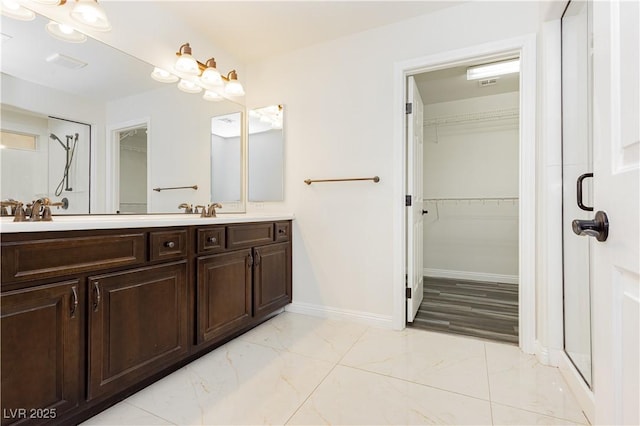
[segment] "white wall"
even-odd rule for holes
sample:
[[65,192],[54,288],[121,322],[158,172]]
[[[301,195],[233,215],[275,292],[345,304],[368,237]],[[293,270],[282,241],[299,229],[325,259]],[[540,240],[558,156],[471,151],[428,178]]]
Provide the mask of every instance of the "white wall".
[[[429,212],[424,218],[424,259],[425,275],[511,282],[517,282],[518,268],[518,200],[508,201],[451,201],[426,201],[423,208]],[[424,199],[457,198],[483,198],[518,197],[519,165],[519,138],[518,117],[480,122],[471,122],[425,127],[424,148]],[[425,105],[425,120],[455,115],[477,113],[499,110],[517,109],[519,105],[519,92],[479,97],[462,100]]]
[[227,102],[205,102],[200,95],[183,93],[177,89],[175,85],[168,85],[159,89],[107,103],[107,126],[114,126],[129,121],[151,119],[148,131],[148,142],[150,177],[148,184],[150,188],[198,185],[198,190],[187,189],[157,192],[151,190],[151,201],[148,207],[149,212],[179,212],[178,205],[183,202],[203,205],[210,202],[211,186],[210,181],[211,117],[241,110],[241,106]]
[[[401,165],[391,162],[394,157],[392,111],[404,105],[393,105],[394,63],[427,55],[536,32],[538,28],[538,5],[534,3],[506,2],[471,2],[434,13],[307,48],[257,63],[248,65],[247,102],[248,106],[281,103],[287,107],[286,136],[286,203],[274,204],[272,208],[284,208],[296,214],[294,233],[294,307],[356,317],[390,326],[393,311],[392,274],[392,245],[403,236],[393,234],[393,203],[402,203],[393,196],[393,177]],[[302,180],[310,178],[352,177],[380,175],[381,183],[361,182],[305,185]]]

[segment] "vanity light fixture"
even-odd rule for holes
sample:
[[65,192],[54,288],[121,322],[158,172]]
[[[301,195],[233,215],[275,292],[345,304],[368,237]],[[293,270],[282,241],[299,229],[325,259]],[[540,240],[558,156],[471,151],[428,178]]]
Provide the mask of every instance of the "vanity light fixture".
[[192,50],[188,42],[181,46],[176,54],[178,57],[174,66],[176,70],[182,73],[194,76],[198,76],[200,74],[200,70],[198,62],[191,54]]
[[35,19],[35,13],[29,9],[26,8],[20,4],[15,0],[2,0],[2,14],[8,17],[19,20],[28,21]]
[[178,88],[183,91],[187,93],[199,93],[203,90],[202,87],[201,87],[191,80],[181,79],[179,83],[178,84]]
[[[97,0],[75,0],[75,4],[71,12],[71,17],[75,20],[97,31],[110,31],[111,27],[110,23],[103,8],[97,3]],[[60,4],[64,4],[67,0],[60,0]]]
[[176,76],[163,69],[156,67],[155,67],[153,72],[151,73],[151,77],[155,80],[159,82],[166,83],[174,83],[178,81],[179,77]]
[[87,40],[87,36],[74,29],[73,27],[53,21],[50,21],[46,26],[47,32],[52,36],[61,40],[74,43],[81,43]]
[[520,68],[520,62],[519,58],[469,67],[467,70],[467,80],[481,79],[519,72]]
[[244,96],[245,92],[239,81],[235,70],[230,71],[227,76],[221,75],[217,68],[216,62],[214,58],[210,58],[204,64],[196,60],[192,55],[192,50],[189,43],[182,44],[176,54],[178,57],[174,65],[175,73],[174,74],[156,67],[150,76],[155,80],[161,82],[171,83],[180,80],[178,85],[179,89],[189,93],[200,93],[202,89],[206,89],[203,99],[211,101],[217,101],[223,99],[222,94],[217,89],[223,89],[225,94],[229,96]]

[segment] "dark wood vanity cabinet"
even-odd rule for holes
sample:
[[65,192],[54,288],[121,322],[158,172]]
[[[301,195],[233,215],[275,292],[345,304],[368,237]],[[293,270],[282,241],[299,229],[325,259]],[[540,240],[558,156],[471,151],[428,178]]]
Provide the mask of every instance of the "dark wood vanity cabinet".
[[88,342],[89,355],[88,362],[88,400],[106,394],[112,394],[157,372],[177,361],[188,353],[187,323],[188,319],[187,286],[187,261],[172,263],[89,277]]
[[40,423],[55,419],[78,406],[81,397],[80,374],[81,370],[80,357],[81,350],[80,327],[82,319],[80,300],[82,295],[78,281],[71,280],[2,293],[0,297],[1,319],[1,350],[0,354],[1,380],[2,425],[14,423]]
[[1,395],[2,424],[74,424],[87,418],[232,338],[254,327],[291,301],[291,259],[290,220],[226,225],[2,234],[1,321]]

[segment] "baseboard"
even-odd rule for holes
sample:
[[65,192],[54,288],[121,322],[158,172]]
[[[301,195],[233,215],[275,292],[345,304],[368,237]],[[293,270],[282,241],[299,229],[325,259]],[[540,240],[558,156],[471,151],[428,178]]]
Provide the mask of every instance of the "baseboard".
[[505,283],[518,284],[519,280],[517,275],[506,275],[477,272],[459,271],[447,270],[428,268],[424,268],[423,272],[425,276],[437,278],[460,279],[474,281],[483,281]]
[[595,414],[595,404],[594,395],[576,369],[566,354],[563,351],[559,359],[559,370],[572,392],[588,420],[590,424],[594,424]]
[[303,314],[325,318],[351,321],[365,324],[381,328],[393,329],[392,316],[386,316],[359,311],[355,311],[319,305],[310,304],[298,302],[294,302],[285,307],[285,311],[296,313]]

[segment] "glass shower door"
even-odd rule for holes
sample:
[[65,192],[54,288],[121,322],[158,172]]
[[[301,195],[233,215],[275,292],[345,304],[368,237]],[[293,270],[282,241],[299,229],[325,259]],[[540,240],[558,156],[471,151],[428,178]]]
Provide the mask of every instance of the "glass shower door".
[[571,224],[573,219],[592,219],[592,144],[590,131],[591,125],[591,67],[589,41],[590,27],[590,4],[586,1],[571,0],[562,18],[562,129],[563,213],[563,262],[564,282],[563,286],[564,322],[564,350],[589,386],[592,380],[591,351],[591,316],[590,247],[594,238],[584,238],[573,233]]

